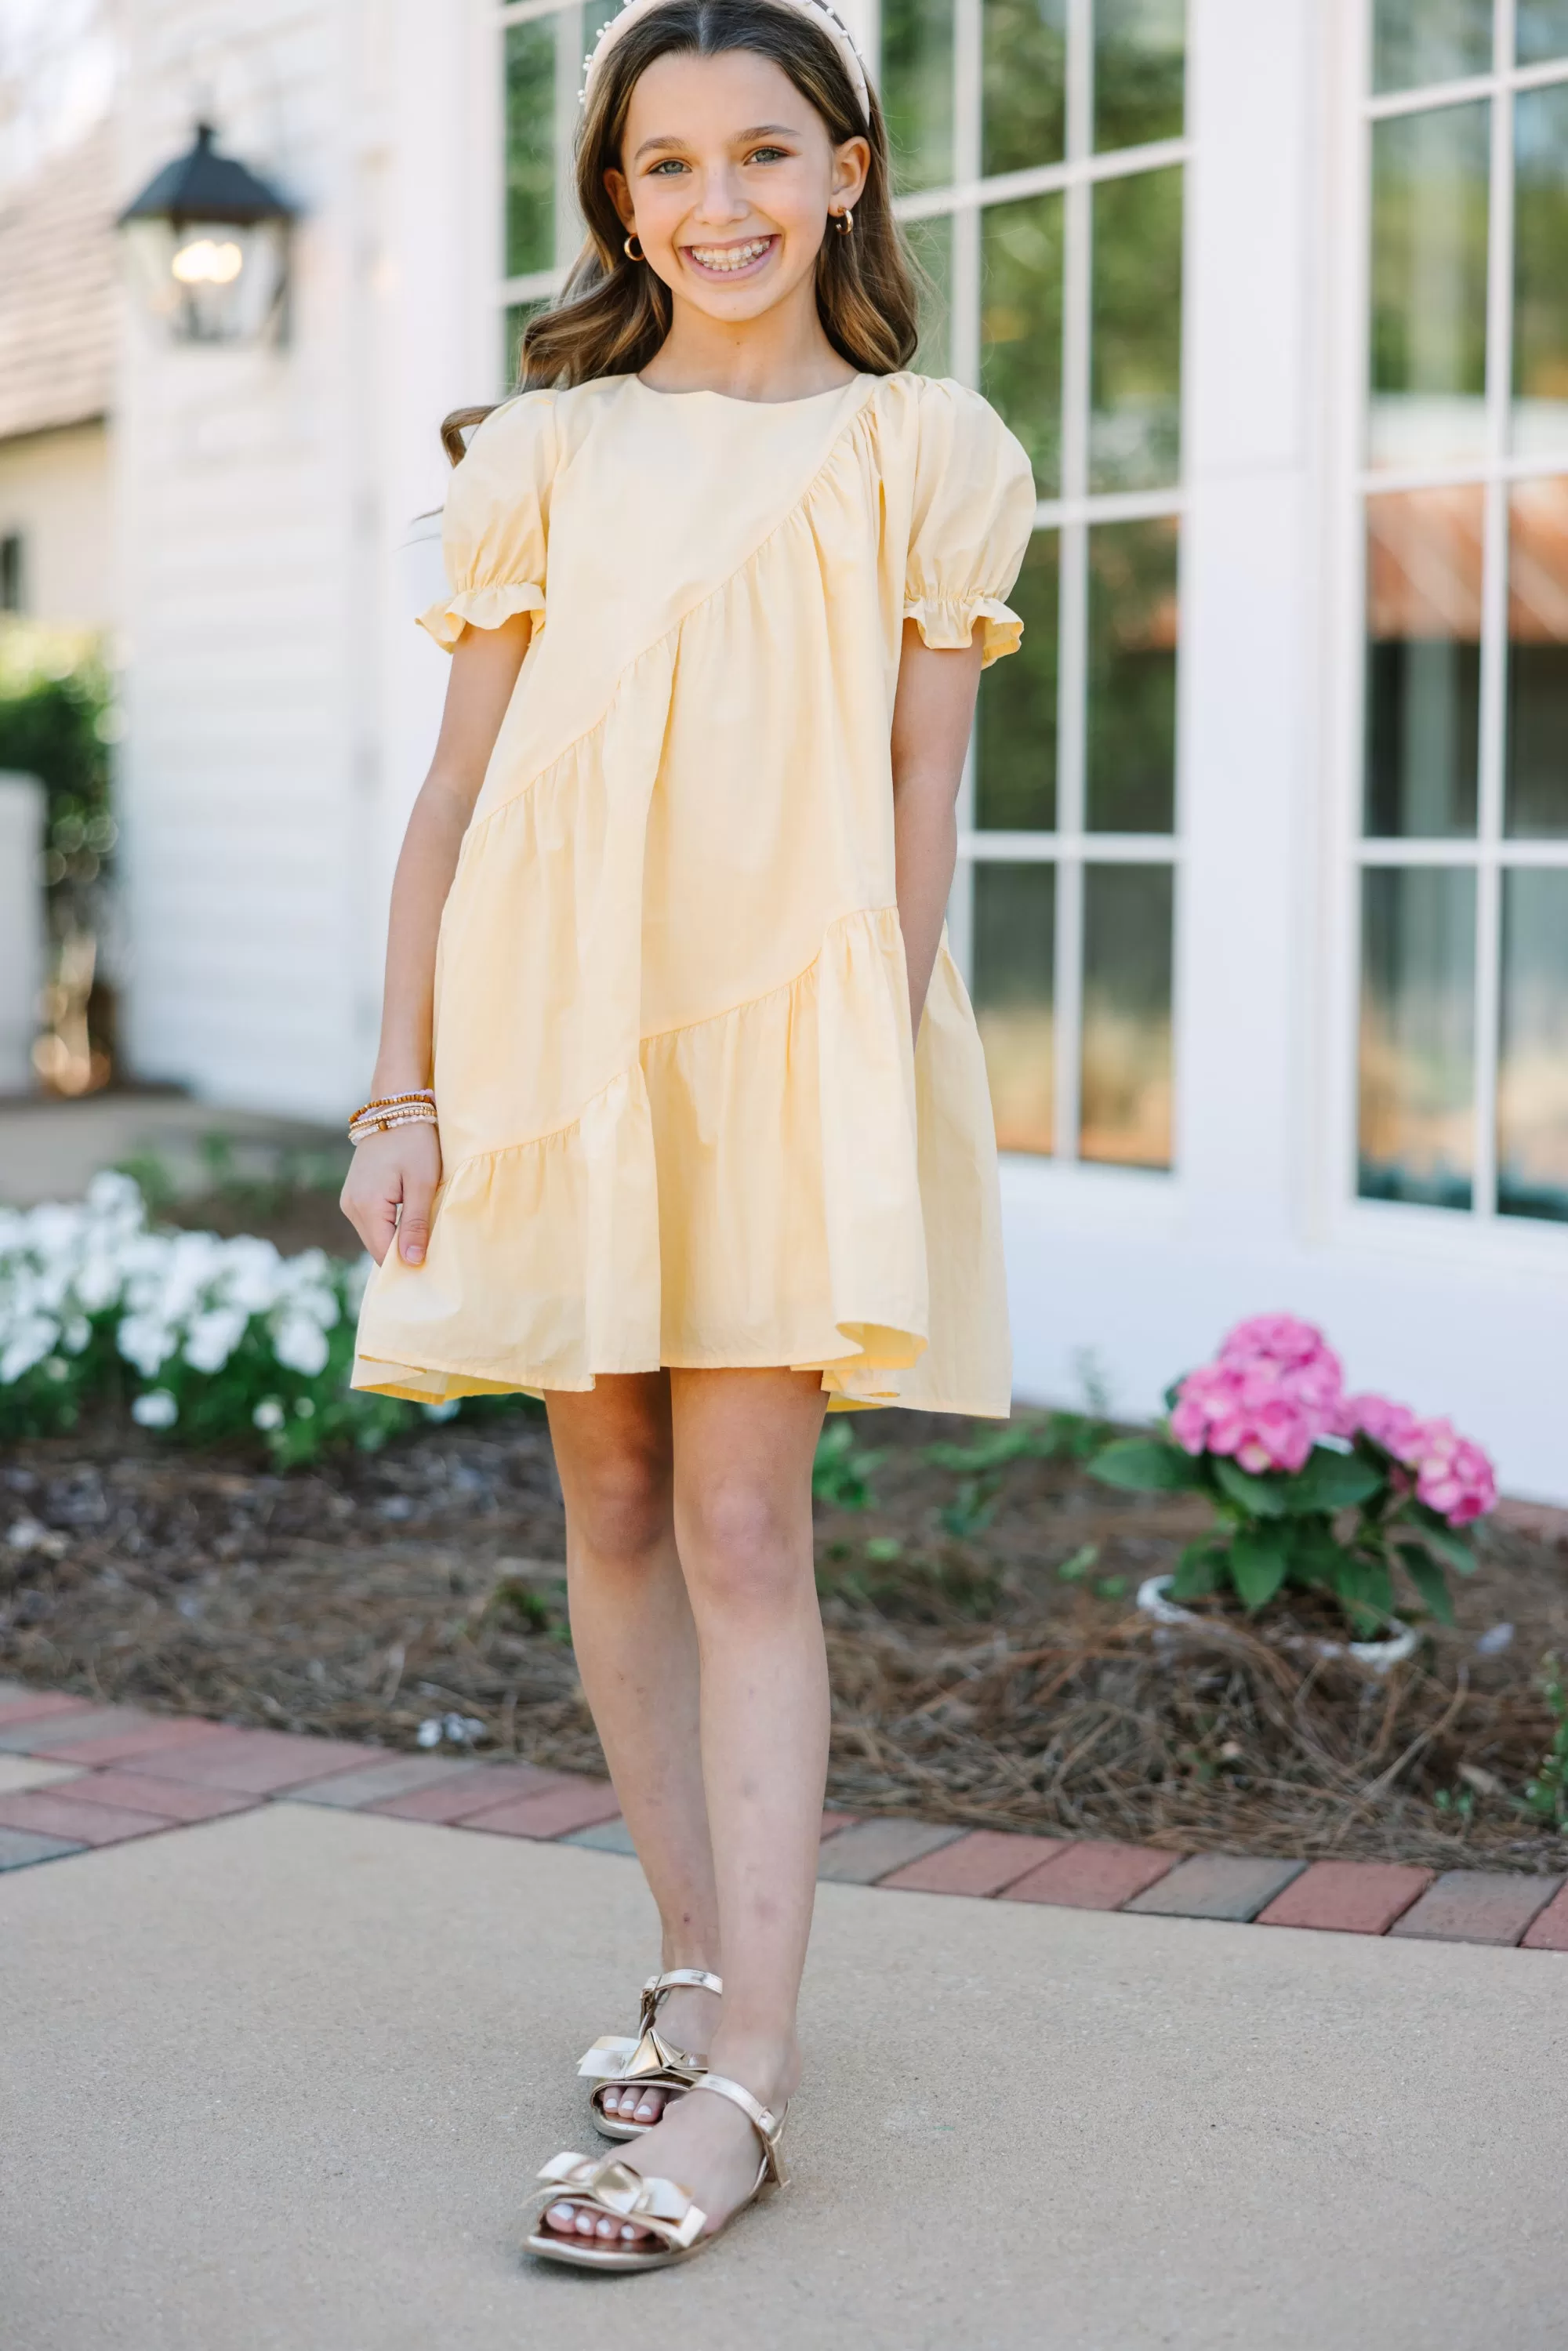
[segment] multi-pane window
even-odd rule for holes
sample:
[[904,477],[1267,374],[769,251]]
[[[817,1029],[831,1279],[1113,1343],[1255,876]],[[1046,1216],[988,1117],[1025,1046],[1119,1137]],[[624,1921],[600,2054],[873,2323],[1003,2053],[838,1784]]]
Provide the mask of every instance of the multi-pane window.
[[516,380],[521,334],[528,318],[556,295],[581,243],[582,228],[572,188],[572,150],[585,58],[608,18],[618,12],[619,0],[522,0],[500,10],[504,118],[503,325],[503,381],[509,387]]
[[1361,974],[1358,1182],[1362,1196],[1493,1215],[1568,1219],[1568,0],[1371,0],[1368,420],[1360,486],[1365,529],[1365,723],[1360,873]]
[[1172,952],[1175,910],[1185,39],[1183,0],[880,0],[880,85],[894,149],[900,214],[933,287],[919,366],[978,386],[1024,443],[1036,470],[1037,528],[1012,601],[1026,622],[1023,647],[982,686],[954,925],[967,954],[1004,1149],[1162,1168],[1172,1154]]

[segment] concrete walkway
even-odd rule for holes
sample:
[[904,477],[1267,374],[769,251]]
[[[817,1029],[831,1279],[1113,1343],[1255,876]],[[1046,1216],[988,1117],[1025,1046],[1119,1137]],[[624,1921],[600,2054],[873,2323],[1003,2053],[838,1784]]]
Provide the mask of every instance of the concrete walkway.
[[286,1803],[0,1879],[1,2086],[9,2145],[0,2180],[0,2332],[16,2351],[593,2351],[618,2336],[649,2351],[1558,2351],[1568,2273],[1560,2199],[1568,2167],[1563,1963],[1556,1954],[1291,1932],[824,1886],[804,2017],[811,2073],[789,2134],[796,2180],[688,2269],[615,2282],[534,2268],[515,2252],[526,2186],[537,2162],[563,2145],[594,2148],[571,2068],[591,2038],[631,2023],[632,1990],[653,1957],[652,1911],[633,1863],[581,1848],[458,1834],[417,1823]]

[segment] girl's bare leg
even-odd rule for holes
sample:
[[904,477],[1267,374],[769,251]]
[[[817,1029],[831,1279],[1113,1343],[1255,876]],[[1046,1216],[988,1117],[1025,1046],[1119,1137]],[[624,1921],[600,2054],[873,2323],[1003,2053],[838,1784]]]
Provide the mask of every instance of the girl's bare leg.
[[[829,1699],[824,1646],[813,1577],[810,1474],[825,1405],[817,1374],[761,1371],[671,1372],[674,1522],[700,1653],[701,1758],[712,1844],[725,1998],[709,2062],[777,2109],[794,2093],[799,2069],[795,2013],[813,1902],[828,1747]],[[729,2103],[699,2095],[673,2101],[654,2129],[627,2147],[624,2159],[636,2169],[680,2180],[716,2226],[744,2197],[757,2174],[758,2150],[752,2129]],[[564,2202],[549,2210],[551,2227],[619,2236],[622,2224],[596,2220]],[[650,1719],[655,1718],[661,1693],[648,1672]]]
[[[591,1393],[551,1392],[547,1399],[551,1437],[566,1504],[569,1600],[575,1655],[614,1785],[662,1920],[662,1968],[696,1967],[720,1972],[718,1913],[701,1767],[696,1632],[676,1549],[673,1516],[673,1455],[669,1376],[660,1374],[601,1376]],[[674,2045],[699,2054],[710,2049],[719,2002],[708,1992],[683,1988],[669,1993],[661,2011],[661,2028]],[[605,2107],[649,2122],[662,2111],[663,2092],[607,2091]]]

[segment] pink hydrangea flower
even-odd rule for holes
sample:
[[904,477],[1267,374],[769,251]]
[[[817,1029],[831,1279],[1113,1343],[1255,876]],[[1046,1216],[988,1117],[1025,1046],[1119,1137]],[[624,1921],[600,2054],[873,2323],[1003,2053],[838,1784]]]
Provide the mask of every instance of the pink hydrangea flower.
[[1364,1394],[1343,1399],[1338,1419],[1337,1433],[1348,1438],[1363,1433],[1400,1462],[1411,1467],[1418,1458],[1421,1424],[1410,1408],[1375,1394]]
[[1278,1314],[1255,1317],[1236,1326],[1222,1343],[1218,1361],[1188,1375],[1182,1384],[1171,1420],[1172,1434],[1186,1452],[1227,1455],[1252,1475],[1277,1469],[1292,1472],[1303,1468],[1318,1437],[1335,1429],[1343,1384],[1342,1367],[1318,1330],[1294,1317]]
[[1435,1419],[1419,1425],[1419,1454],[1412,1464],[1416,1469],[1416,1497],[1454,1528],[1463,1527],[1493,1510],[1497,1499],[1495,1475],[1488,1456],[1474,1442],[1459,1436],[1448,1419]]

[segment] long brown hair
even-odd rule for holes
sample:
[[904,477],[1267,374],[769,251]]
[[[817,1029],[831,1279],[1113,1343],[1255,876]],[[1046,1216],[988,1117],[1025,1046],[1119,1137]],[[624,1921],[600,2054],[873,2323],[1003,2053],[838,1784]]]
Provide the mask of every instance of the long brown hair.
[[[605,172],[620,166],[627,111],[637,79],[657,57],[674,52],[706,57],[745,48],[773,60],[821,116],[834,147],[860,135],[868,138],[871,152],[867,179],[855,205],[852,234],[826,233],[817,261],[816,295],[821,326],[835,350],[862,373],[888,374],[907,364],[916,349],[918,272],[893,214],[886,126],[873,92],[866,124],[835,42],[800,10],[768,0],[669,0],[636,22],[611,47],[595,76],[575,145],[576,193],[588,234],[557,304],[530,319],[521,344],[520,388],[569,387],[611,374],[637,372],[653,358],[668,335],[672,313],[670,292],[651,268],[624,256],[624,230],[605,186]],[[465,408],[445,419],[442,436],[454,463],[462,455],[465,431],[490,412]]]

